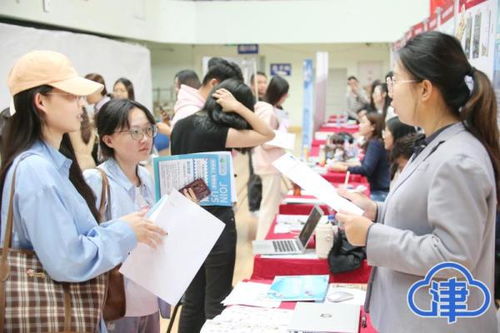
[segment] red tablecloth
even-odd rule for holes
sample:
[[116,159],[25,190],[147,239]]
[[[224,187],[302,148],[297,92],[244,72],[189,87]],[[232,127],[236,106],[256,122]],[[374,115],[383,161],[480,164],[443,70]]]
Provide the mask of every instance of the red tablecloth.
[[315,157],[319,156],[320,149],[319,145],[317,146],[312,145],[309,154],[310,157]]
[[[325,179],[332,183],[342,183],[345,181],[346,173],[344,172],[328,171],[327,173],[322,175]],[[349,184],[354,183],[359,183],[364,185],[369,186],[369,184],[367,180],[364,176],[357,174],[353,174],[351,173],[348,180]]]
[[314,139],[311,144],[311,147],[318,147],[318,149],[320,145],[322,145],[326,144],[326,140],[324,140]]
[[[253,268],[252,279],[272,279],[278,275],[303,275],[330,274],[330,282],[347,283],[367,283],[370,276],[371,268],[365,259],[360,268],[349,272],[334,274],[330,273],[327,259],[302,259],[263,257],[257,254],[254,258],[254,264]],[[274,234],[275,219],[272,224],[266,239],[272,239],[293,238],[298,235],[292,233],[284,234]],[[309,214],[310,210],[303,214]]]
[[359,126],[357,125],[340,125],[338,126],[321,126],[318,130],[318,131],[323,132],[328,132],[337,133],[344,132],[352,134],[358,132],[359,130]]
[[[308,215],[313,207],[315,205],[309,204],[281,204],[279,207],[279,214],[292,215]],[[330,210],[330,208],[326,205],[320,205],[321,210],[322,209],[324,214],[329,214]]]

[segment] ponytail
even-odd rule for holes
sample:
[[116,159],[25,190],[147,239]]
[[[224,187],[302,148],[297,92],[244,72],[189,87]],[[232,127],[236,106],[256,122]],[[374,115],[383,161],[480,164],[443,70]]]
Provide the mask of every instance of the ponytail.
[[[417,81],[428,80],[438,87],[443,96],[444,101],[451,111],[460,118],[465,128],[481,142],[487,151],[493,166],[498,199],[500,203],[500,188],[499,184],[500,160],[499,135],[497,120],[497,105],[494,91],[488,78],[484,73],[471,67],[459,41],[455,37],[436,31],[430,31],[418,35],[409,40],[405,46],[399,51],[399,59],[402,64]],[[468,84],[469,76],[473,82],[473,88]]]
[[474,135],[485,147],[490,157],[493,166],[495,177],[495,183],[497,191],[497,197],[500,203],[500,188],[499,184],[500,160],[500,156],[499,135],[497,119],[497,107],[495,94],[489,79],[483,72],[472,68],[468,75],[472,76],[474,84],[470,97],[460,111],[460,118],[466,129]]

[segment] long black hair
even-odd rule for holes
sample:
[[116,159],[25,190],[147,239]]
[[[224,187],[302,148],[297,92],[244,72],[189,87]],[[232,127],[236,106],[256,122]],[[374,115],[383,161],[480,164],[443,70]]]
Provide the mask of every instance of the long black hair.
[[379,82],[373,86],[372,95],[370,99],[370,111],[372,112],[376,112],[378,111],[375,104],[373,97],[373,93],[377,87],[380,87],[382,96],[384,94],[385,94],[384,99],[384,103],[382,107],[382,113],[385,119],[389,107],[392,101],[391,97],[390,99],[387,83],[383,83],[377,80]]
[[389,154],[389,162],[391,163],[390,168],[390,177],[392,181],[395,175],[399,168],[399,165],[397,161],[400,157],[408,161],[411,157],[413,155],[415,143],[417,141],[418,135],[415,133],[410,133],[395,140],[393,148]]
[[[39,93],[43,95],[49,93],[53,88],[47,85],[43,85],[20,92],[14,96],[14,104],[16,112],[7,122],[2,142],[2,161],[0,171],[0,190],[4,187],[7,174],[15,158],[28,149],[38,140],[43,140],[42,129],[43,120],[35,105],[34,100],[36,94]],[[94,217],[99,221],[99,214],[95,206],[95,197],[91,189],[85,181],[80,167],[77,161],[75,153],[68,135],[64,133],[59,151],[72,161],[69,173],[69,179],[86,202]],[[4,203],[2,196],[3,191],[0,191],[0,202]]]
[[274,106],[278,106],[278,102],[288,93],[289,89],[289,83],[283,78],[279,76],[274,76],[269,83],[264,96],[264,101]]
[[389,130],[390,131],[394,141],[395,142],[399,139],[407,135],[416,133],[416,130],[414,126],[412,126],[402,123],[399,119],[399,117],[393,117],[386,121],[386,126]]
[[114,149],[108,146],[103,140],[104,136],[113,134],[118,130],[130,128],[129,117],[130,112],[135,108],[137,108],[144,112],[144,113],[151,125],[155,125],[155,119],[149,110],[144,106],[138,102],[127,99],[113,99],[104,104],[100,110],[96,115],[95,122],[99,138],[99,143],[103,156],[106,158],[114,157]]
[[245,119],[235,112],[224,112],[221,106],[217,103],[215,98],[211,95],[217,90],[223,88],[227,90],[241,103],[247,108],[252,111],[254,110],[255,98],[250,88],[240,80],[232,79],[227,79],[216,86],[209,95],[203,108],[201,109],[207,112],[209,117],[214,123],[237,129],[251,129],[250,124]]
[[[206,117],[197,117],[197,124],[202,128],[210,128],[219,125],[232,128],[239,130],[252,129],[251,125],[242,117],[238,114],[234,112],[224,112],[216,100],[212,95],[215,91],[222,88],[226,89],[241,103],[247,108],[253,112],[256,101],[251,89],[243,81],[234,79],[227,79],[220,83],[212,90],[207,99],[205,104],[200,113],[201,115],[206,113]],[[236,148],[236,150],[244,153],[250,150],[247,148]]]
[[[499,178],[500,158],[499,135],[497,124],[497,107],[495,95],[491,83],[485,73],[472,67],[467,59],[459,41],[455,37],[436,31],[431,31],[420,34],[408,41],[406,45],[399,51],[399,62],[417,82],[428,80],[439,89],[446,104],[453,113],[459,117],[465,128],[481,142],[489,154],[494,170],[497,193],[497,198],[500,198]],[[473,88],[471,92],[465,81],[467,75],[473,80]]]

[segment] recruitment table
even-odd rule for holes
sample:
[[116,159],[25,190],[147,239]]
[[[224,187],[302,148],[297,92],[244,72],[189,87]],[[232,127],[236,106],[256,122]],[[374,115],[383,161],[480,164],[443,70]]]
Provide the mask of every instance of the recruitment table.
[[[243,303],[235,303],[235,305],[228,306],[221,314],[212,320],[207,320],[201,330],[202,333],[209,333],[231,332],[236,333],[263,332],[266,322],[273,319],[271,313],[285,310],[292,311],[296,306],[297,302],[280,302],[277,308],[262,308],[246,305],[243,300]],[[376,333],[376,330],[372,327],[370,316],[364,310],[363,306],[359,304],[359,326],[358,333]],[[280,333],[286,333],[288,330],[288,324],[294,314],[291,313],[288,317],[288,323],[281,318],[274,324],[278,325],[272,328],[272,332],[278,332],[278,326]],[[365,290],[365,286],[357,284],[333,284],[332,287],[342,288],[343,290],[350,289],[360,289]],[[242,283],[248,282],[259,283],[266,285],[270,285],[273,280],[246,280]],[[232,318],[228,314],[234,308],[238,308],[239,316],[243,315],[244,317],[238,318],[238,316]],[[255,311],[258,309],[265,311],[264,319],[260,317],[255,317]]]
[[[291,256],[283,257],[279,256],[266,256],[256,255],[254,258],[254,263],[252,279],[272,279],[278,275],[295,275],[326,274],[330,274],[330,282],[355,283],[367,283],[371,269],[366,260],[364,260],[360,268],[349,272],[340,273],[336,274],[330,273],[327,259],[312,258],[304,259],[298,259]],[[278,234],[274,233],[274,228],[276,224],[276,219],[275,219],[265,239],[275,239],[292,238],[297,237],[297,233],[286,233]]]
[[[361,306],[360,309],[360,318],[359,333],[375,333],[377,332],[372,326],[369,314],[366,313],[363,306]],[[278,308],[285,309],[294,309],[296,305],[296,302],[281,302],[280,307]],[[252,280],[255,282],[265,282],[270,284],[273,280],[268,280],[264,281],[260,280]]]

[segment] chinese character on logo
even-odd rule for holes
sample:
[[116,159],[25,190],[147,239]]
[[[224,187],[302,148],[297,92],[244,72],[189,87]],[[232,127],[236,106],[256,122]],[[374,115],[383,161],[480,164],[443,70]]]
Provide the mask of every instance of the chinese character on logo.
[[[490,304],[491,297],[490,292],[486,285],[481,281],[475,280],[469,270],[462,265],[452,262],[445,262],[434,266],[427,274],[424,279],[416,282],[410,288],[407,295],[407,300],[411,311],[422,317],[447,318],[448,324],[452,324],[456,322],[458,317],[476,317],[481,315],[486,312]],[[432,298],[430,306],[430,310],[422,310],[415,304],[414,299],[415,294],[418,289],[425,287],[429,288],[428,291]],[[437,281],[431,280],[437,272],[444,269],[452,269],[458,271],[465,277],[466,281],[459,281],[456,277],[452,277],[447,280]],[[470,288],[477,288],[482,292],[484,303],[477,309],[469,309],[467,302],[470,292]]]

